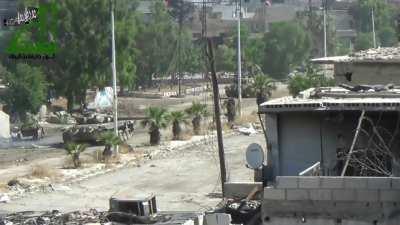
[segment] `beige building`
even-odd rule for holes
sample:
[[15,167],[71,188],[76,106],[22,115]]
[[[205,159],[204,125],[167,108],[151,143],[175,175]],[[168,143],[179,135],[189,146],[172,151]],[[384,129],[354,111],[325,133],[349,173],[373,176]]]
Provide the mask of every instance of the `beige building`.
[[318,64],[334,64],[334,76],[338,85],[343,83],[353,85],[361,84],[374,85],[384,85],[389,84],[400,85],[400,47],[391,47],[389,48],[383,48],[371,49],[354,53],[346,56],[338,56],[313,59],[312,62]]
[[9,115],[5,113],[1,110],[0,111],[0,140],[2,139],[6,139],[10,138],[10,120]]

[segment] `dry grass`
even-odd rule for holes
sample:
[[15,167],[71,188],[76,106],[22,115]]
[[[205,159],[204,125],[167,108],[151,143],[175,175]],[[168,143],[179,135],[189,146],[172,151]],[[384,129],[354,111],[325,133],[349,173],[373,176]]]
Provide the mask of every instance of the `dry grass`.
[[[96,149],[98,150],[89,153],[83,154],[81,154],[81,162],[83,166],[87,165],[88,164],[94,164],[103,163],[103,158],[102,154],[103,150],[99,149]],[[72,166],[72,159],[69,163],[70,166]]]
[[186,141],[191,139],[193,135],[193,131],[189,129],[182,131],[181,136],[180,134],[179,140],[181,140]]
[[125,154],[132,153],[134,150],[132,146],[126,143],[122,143],[124,144],[119,145],[119,153],[121,154]]
[[74,168],[73,163],[71,157],[66,157],[64,160],[63,164],[62,169],[70,169]]
[[110,157],[107,158],[109,159],[105,159],[106,168],[113,168],[113,164],[117,164],[121,163],[121,157],[118,153],[118,155],[114,155]]
[[45,178],[55,179],[61,175],[57,170],[46,165],[36,165],[32,166],[32,171],[30,175],[30,177],[38,178],[42,179]]
[[257,114],[256,113],[252,113],[250,114],[242,115],[242,116],[237,118],[235,122],[235,124],[240,125],[242,125],[250,123],[259,123],[259,119]]
[[224,132],[228,132],[232,130],[232,125],[229,123],[223,123],[222,125],[222,129]]

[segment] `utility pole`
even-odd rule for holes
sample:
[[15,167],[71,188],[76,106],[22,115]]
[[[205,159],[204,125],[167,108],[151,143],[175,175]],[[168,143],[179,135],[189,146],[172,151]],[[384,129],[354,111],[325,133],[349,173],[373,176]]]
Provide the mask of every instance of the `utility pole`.
[[219,93],[219,89],[216,75],[216,71],[215,67],[213,50],[212,41],[210,38],[207,38],[208,50],[208,55],[207,53],[210,68],[211,72],[211,77],[213,89],[214,110],[215,114],[215,120],[217,132],[218,145],[219,155],[220,169],[222,188],[222,192],[224,198],[224,189],[225,191],[224,185],[226,181],[226,172],[225,159],[223,141],[222,133],[222,129],[220,117]]
[[308,1],[309,11],[309,16],[308,21],[309,29],[312,29],[313,22],[313,18],[311,17],[313,17],[312,12],[313,14],[312,9],[312,4],[311,0]]
[[374,8],[372,8],[371,13],[372,26],[373,40],[373,47],[375,48],[377,47],[376,40],[375,25],[374,10]]
[[242,84],[241,80],[242,76],[241,71],[241,37],[240,33],[241,17],[241,0],[237,0],[237,14],[236,12],[237,20],[237,28],[238,32],[237,36],[237,52],[238,76],[238,112],[239,116],[242,116],[242,95],[241,84]]
[[324,37],[324,57],[327,57],[327,25],[326,21],[327,7],[327,0],[324,0],[323,5],[323,21]]
[[114,21],[114,12],[113,4],[112,0],[110,1],[111,21],[112,43],[112,72],[113,78],[112,76],[113,82],[113,107],[114,125],[114,129],[115,135],[119,136],[118,135],[118,107],[117,94],[116,75],[116,63],[115,44],[115,40]]

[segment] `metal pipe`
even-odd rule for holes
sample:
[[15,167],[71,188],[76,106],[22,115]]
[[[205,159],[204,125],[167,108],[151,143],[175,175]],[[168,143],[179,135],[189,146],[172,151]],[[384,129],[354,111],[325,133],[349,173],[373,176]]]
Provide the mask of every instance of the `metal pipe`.
[[242,77],[241,70],[241,37],[240,33],[241,27],[240,29],[241,23],[241,0],[237,0],[237,29],[238,33],[237,42],[237,51],[238,57],[237,55],[238,73],[238,112],[239,116],[242,116],[242,93],[241,86],[242,82],[241,81]]
[[324,39],[324,57],[327,57],[327,29],[326,16],[327,8],[327,4],[326,0],[324,1],[323,12],[323,23]]
[[114,12],[112,1],[110,1],[111,5],[111,21],[112,41],[112,69],[113,89],[113,105],[114,125],[114,131],[117,136],[118,134],[118,101],[117,97],[116,72],[116,63],[115,44],[115,34],[114,19],[114,15],[113,10]]
[[376,48],[377,46],[376,40],[375,25],[374,10],[374,8],[372,8],[371,13],[372,21],[372,25],[373,41],[373,47]]

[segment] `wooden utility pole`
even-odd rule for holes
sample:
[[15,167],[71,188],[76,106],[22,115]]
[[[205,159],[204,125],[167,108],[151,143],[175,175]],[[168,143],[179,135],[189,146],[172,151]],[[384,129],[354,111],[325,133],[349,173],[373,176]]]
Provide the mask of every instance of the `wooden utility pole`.
[[221,122],[220,117],[219,93],[218,83],[217,82],[216,71],[215,67],[213,50],[212,41],[209,37],[207,40],[208,46],[208,50],[207,54],[210,68],[211,72],[211,75],[213,90],[214,109],[215,113],[215,120],[217,132],[218,146],[219,153],[220,169],[221,177],[222,189],[222,193],[224,197],[224,184],[226,181],[226,172],[225,159],[223,143],[222,130]]
[[352,154],[360,132],[363,120],[364,120],[365,114],[365,110],[363,110],[360,115],[358,123],[354,137],[349,151],[347,155],[345,163],[341,173],[342,178],[344,176],[345,176],[346,171],[350,161],[351,157]]

